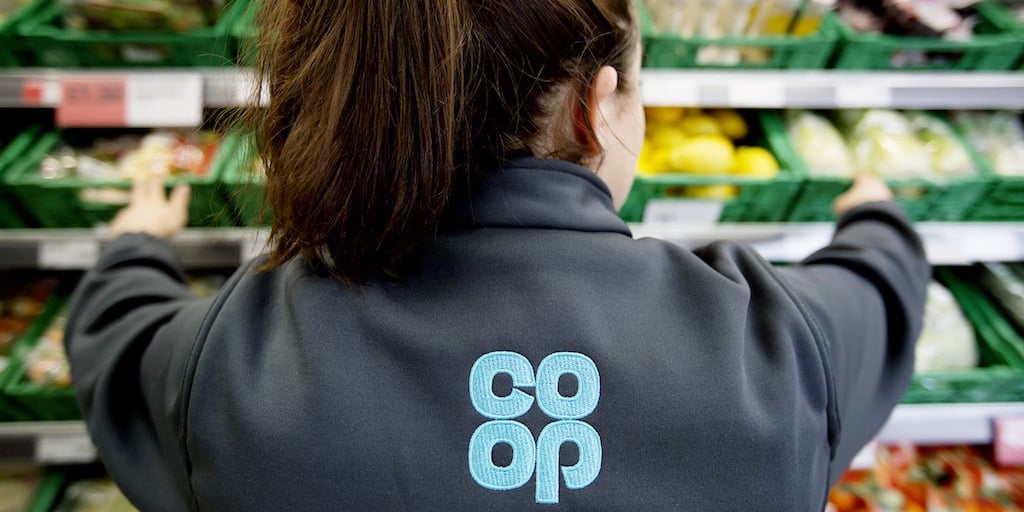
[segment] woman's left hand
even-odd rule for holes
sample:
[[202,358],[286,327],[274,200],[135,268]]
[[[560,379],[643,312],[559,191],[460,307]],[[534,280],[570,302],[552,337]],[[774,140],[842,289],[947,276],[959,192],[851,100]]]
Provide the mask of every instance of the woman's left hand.
[[149,178],[134,182],[130,204],[118,213],[111,224],[111,236],[117,236],[129,233],[143,233],[160,238],[170,238],[183,229],[188,220],[188,207],[190,200],[190,187],[185,184],[178,185],[172,190],[169,200],[164,191],[163,180],[156,178]]

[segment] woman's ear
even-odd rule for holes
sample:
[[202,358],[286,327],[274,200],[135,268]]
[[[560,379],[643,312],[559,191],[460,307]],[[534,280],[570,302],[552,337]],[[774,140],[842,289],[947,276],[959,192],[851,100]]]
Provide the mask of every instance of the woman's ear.
[[611,111],[613,95],[618,87],[618,72],[610,66],[602,66],[588,86],[587,91],[585,111],[576,108],[575,117],[575,134],[578,142],[586,148],[587,156],[595,156],[599,153],[602,146],[599,140],[594,139],[608,124],[602,111]]

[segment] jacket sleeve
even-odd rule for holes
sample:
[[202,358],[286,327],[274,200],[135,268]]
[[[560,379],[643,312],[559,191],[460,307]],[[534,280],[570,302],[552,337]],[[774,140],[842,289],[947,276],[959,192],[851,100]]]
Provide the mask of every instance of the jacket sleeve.
[[105,248],[96,267],[85,275],[75,291],[69,307],[65,341],[78,400],[91,435],[110,474],[132,502],[143,510],[186,510],[193,507],[188,476],[188,464],[181,424],[185,380],[193,346],[211,303],[194,297],[185,284],[182,270],[176,256],[165,242],[140,234],[121,236]]
[[927,287],[931,274],[921,241],[897,205],[893,203],[871,203],[851,210],[839,220],[832,242],[797,265],[778,270],[816,334],[831,385],[830,435],[833,459],[831,469],[832,483],[840,476],[860,449],[875,436],[901,398],[912,376],[915,344],[921,328]]

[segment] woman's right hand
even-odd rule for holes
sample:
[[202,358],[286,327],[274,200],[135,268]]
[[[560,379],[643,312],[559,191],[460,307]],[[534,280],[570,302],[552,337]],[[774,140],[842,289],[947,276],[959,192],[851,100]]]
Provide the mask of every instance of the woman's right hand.
[[870,202],[889,201],[893,200],[893,193],[886,183],[880,178],[874,175],[862,174],[855,177],[852,186],[848,191],[837,197],[833,204],[833,209],[836,215],[840,217],[853,208]]

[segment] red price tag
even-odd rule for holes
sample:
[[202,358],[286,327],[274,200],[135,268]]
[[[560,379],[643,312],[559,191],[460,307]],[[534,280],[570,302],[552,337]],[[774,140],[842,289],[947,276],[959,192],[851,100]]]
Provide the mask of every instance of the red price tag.
[[126,84],[124,79],[110,78],[74,78],[61,81],[61,97],[56,110],[56,122],[59,127],[122,127],[127,125],[126,102]]
[[994,430],[995,438],[995,458],[997,463],[1003,466],[1024,466],[1024,418],[1006,418],[995,420]]

